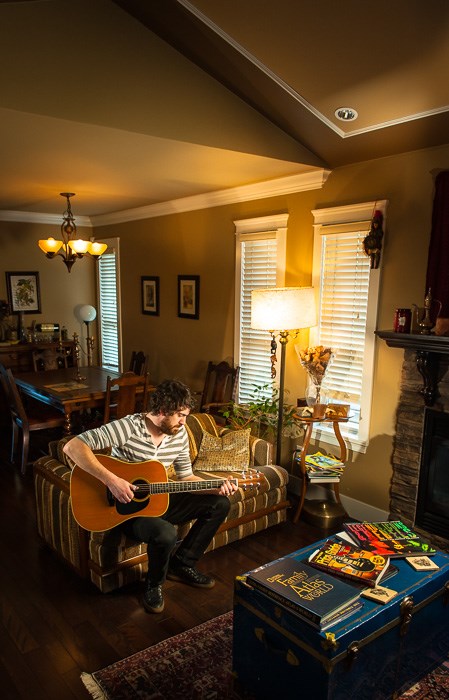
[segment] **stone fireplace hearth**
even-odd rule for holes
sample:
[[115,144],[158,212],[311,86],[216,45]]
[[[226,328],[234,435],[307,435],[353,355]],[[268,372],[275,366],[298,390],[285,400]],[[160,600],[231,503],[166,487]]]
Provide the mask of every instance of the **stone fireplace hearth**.
[[[412,336],[403,336],[404,346],[399,338],[391,339],[390,334],[378,332],[379,336],[384,338],[392,347],[405,347],[401,381],[401,387],[392,457],[393,471],[390,493],[390,519],[400,519],[421,534],[437,548],[449,551],[449,528],[446,535],[422,529],[415,521],[417,511],[418,491],[422,454],[426,405],[431,406],[431,410],[442,411],[449,414],[449,357],[446,347],[441,355],[438,349],[437,354],[419,351],[419,336],[414,336],[414,343],[406,343]],[[431,363],[433,391],[429,399],[429,384],[422,366],[423,359]],[[449,338],[439,338],[437,342],[446,341],[449,348]],[[424,342],[432,342],[428,336]],[[449,463],[443,467],[449,469]]]

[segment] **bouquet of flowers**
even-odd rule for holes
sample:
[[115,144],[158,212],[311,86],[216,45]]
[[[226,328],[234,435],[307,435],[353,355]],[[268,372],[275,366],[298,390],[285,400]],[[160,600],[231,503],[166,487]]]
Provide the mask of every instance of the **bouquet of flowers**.
[[333,352],[331,348],[322,345],[318,345],[313,347],[309,347],[304,350],[300,350],[299,346],[295,346],[299,359],[301,364],[307,372],[311,380],[316,387],[316,403],[320,403],[320,394],[322,382],[327,369],[333,357]]

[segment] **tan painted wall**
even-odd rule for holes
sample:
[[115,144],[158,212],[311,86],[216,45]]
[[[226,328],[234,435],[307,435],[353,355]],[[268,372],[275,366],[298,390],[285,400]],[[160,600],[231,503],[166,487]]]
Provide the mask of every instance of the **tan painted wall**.
[[[132,349],[141,349],[150,354],[150,370],[154,382],[173,375],[181,378],[196,390],[200,390],[208,359],[232,358],[234,281],[233,277],[234,257],[234,232],[231,218],[218,216],[216,210],[201,211],[97,229],[96,234],[104,241],[110,235],[119,236],[122,278],[122,312],[124,347],[124,363],[127,367]],[[177,318],[177,274],[200,275],[200,320]],[[142,315],[141,310],[141,276],[158,275],[160,279],[160,317]]]

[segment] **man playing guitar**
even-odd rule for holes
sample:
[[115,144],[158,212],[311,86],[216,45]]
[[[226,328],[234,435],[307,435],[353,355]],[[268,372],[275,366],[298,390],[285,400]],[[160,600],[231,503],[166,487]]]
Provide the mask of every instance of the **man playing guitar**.
[[[148,413],[134,414],[80,434],[65,444],[64,451],[77,466],[103,483],[118,504],[130,504],[139,487],[109,469],[94,455],[94,451],[110,447],[112,457],[131,463],[155,460],[163,464],[167,470],[172,464],[178,481],[203,481],[200,477],[193,474],[185,425],[186,419],[195,403],[187,386],[176,380],[164,380],[150,395]],[[227,497],[237,490],[236,482],[224,480],[219,488],[171,494],[166,512],[157,517],[131,517],[118,526],[134,540],[147,543],[148,568],[142,604],[147,612],[158,613],[164,609],[162,586],[166,578],[202,588],[213,588],[215,580],[197,570],[196,564],[229,512],[230,503]],[[174,553],[177,541],[177,525],[196,520]]]

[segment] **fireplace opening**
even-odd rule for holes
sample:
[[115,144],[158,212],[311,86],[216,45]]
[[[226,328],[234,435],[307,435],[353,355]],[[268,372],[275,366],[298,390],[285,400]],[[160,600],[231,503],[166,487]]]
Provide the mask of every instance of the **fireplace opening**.
[[426,408],[424,416],[423,441],[419,477],[417,507],[415,519],[415,524],[428,532],[447,538],[449,533],[449,413]]

